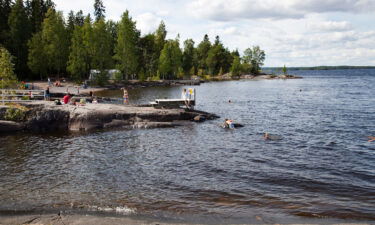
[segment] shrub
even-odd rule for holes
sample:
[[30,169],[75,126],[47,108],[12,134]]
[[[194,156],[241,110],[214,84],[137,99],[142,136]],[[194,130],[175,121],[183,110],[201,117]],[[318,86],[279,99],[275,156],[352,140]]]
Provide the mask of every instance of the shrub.
[[13,107],[8,108],[5,113],[4,118],[5,120],[16,121],[22,121],[24,120],[26,116],[27,108],[25,107],[17,107],[11,106]]
[[104,85],[108,84],[108,73],[105,71],[100,71],[100,73],[95,76],[95,83],[100,86],[104,86]]

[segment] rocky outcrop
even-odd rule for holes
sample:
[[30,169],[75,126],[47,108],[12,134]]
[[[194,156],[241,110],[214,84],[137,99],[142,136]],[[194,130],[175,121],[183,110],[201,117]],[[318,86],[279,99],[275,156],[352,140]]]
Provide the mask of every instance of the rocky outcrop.
[[16,126],[16,124],[6,126],[13,126],[15,130],[21,130],[43,132],[60,130],[83,131],[88,131],[98,129],[108,129],[119,128],[123,129],[146,128],[157,128],[172,127],[181,125],[180,121],[191,121],[202,122],[207,119],[213,119],[218,118],[216,115],[200,111],[180,109],[156,109],[152,107],[136,107],[120,105],[102,104],[88,104],[84,106],[62,105],[54,105],[53,102],[46,102],[43,101],[39,102],[29,103],[25,106],[29,109],[25,121],[23,121]]
[[20,131],[24,129],[24,125],[21,123],[10,121],[8,121],[0,120],[0,133],[3,132],[11,132]]

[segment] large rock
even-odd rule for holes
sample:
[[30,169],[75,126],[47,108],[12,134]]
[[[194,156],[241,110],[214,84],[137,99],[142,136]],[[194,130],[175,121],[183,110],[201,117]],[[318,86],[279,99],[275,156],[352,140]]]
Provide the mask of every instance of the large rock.
[[197,115],[199,116],[195,116],[193,119],[194,122],[204,122],[206,119],[207,118],[203,115]]
[[55,105],[51,102],[42,101],[37,103],[30,103],[26,105],[30,109],[27,114],[25,124],[25,130],[43,132],[57,130],[87,131],[97,129],[122,128],[150,128],[173,127],[179,125],[176,121],[189,121],[193,120],[201,122],[207,119],[213,119],[218,118],[216,115],[200,111],[180,109],[156,109],[152,107],[140,107],[119,105],[103,104],[88,104],[84,106],[64,105]]
[[46,108],[42,107],[42,108],[33,109],[31,113],[28,113],[28,119],[25,123],[26,129],[29,130],[39,132],[43,132],[59,130],[67,130],[68,128],[69,114],[70,113],[63,110],[61,110],[57,108]]
[[20,131],[24,129],[24,125],[21,123],[14,122],[12,121],[8,121],[0,120],[0,133],[11,132]]

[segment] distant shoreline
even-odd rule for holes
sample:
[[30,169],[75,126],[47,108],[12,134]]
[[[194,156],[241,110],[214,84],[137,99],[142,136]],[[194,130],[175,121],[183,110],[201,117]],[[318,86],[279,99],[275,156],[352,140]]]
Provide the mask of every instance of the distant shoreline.
[[[288,70],[334,70],[359,69],[375,69],[375,66],[315,66],[313,67],[287,67]],[[262,69],[266,71],[271,70],[279,70],[281,71],[283,67],[263,67]]]

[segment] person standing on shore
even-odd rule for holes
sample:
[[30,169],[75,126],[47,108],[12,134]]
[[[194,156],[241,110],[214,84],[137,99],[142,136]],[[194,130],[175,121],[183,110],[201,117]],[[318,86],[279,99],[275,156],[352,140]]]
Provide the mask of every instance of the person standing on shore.
[[49,101],[50,99],[50,93],[49,86],[48,86],[45,91],[45,96],[44,96],[46,101]]
[[123,92],[123,100],[124,104],[128,104],[129,103],[129,99],[128,92],[125,88],[122,88]]

